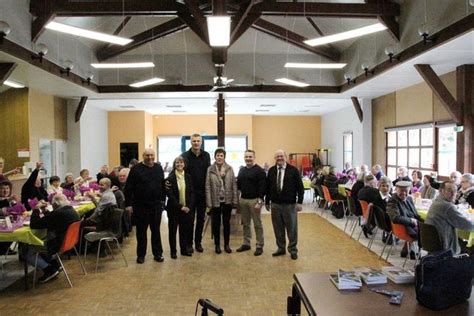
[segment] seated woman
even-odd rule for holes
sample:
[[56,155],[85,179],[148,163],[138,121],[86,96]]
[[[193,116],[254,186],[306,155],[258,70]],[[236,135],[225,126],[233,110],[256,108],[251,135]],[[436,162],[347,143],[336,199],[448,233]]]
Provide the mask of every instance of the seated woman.
[[461,186],[457,194],[456,199],[456,204],[464,204],[468,203],[471,208],[474,208],[474,175],[470,173],[466,173],[462,175],[461,180]]
[[37,199],[39,201],[44,200],[42,201],[47,201],[48,197],[48,194],[42,185],[41,176],[38,174],[43,165],[41,162],[37,162],[35,170],[31,174],[27,180],[24,184],[21,190],[21,202],[23,203],[27,210],[30,210],[31,208],[27,200]]
[[338,184],[339,184],[338,180],[339,180],[337,176],[336,175],[336,168],[332,166],[329,168],[329,172],[328,175],[324,178],[324,182],[323,184],[328,187],[330,194],[333,199],[343,200],[346,198],[338,192]]
[[80,176],[74,180],[74,187],[77,192],[81,187],[89,187],[89,184],[96,181],[89,175],[89,171],[88,169],[84,169],[80,171]]
[[418,170],[414,170],[412,173],[412,187],[417,189],[418,191],[423,185],[423,181],[422,183],[423,176],[422,172]]
[[431,186],[431,182],[433,181],[432,177],[429,175],[424,175],[423,180],[423,185],[420,190],[422,200],[423,199],[431,199],[431,200],[435,199],[438,193],[438,190],[437,190]]
[[52,176],[49,180],[50,185],[48,186],[47,190],[46,190],[48,194],[59,193],[60,195],[63,191],[63,189],[60,185],[60,178],[57,176]]
[[[9,180],[0,181],[0,219],[8,215],[8,208],[21,201],[17,196],[11,194],[12,192],[12,184]],[[0,242],[0,255],[4,255],[7,251],[11,254],[13,254],[13,251],[8,251],[8,250],[12,242]]]
[[64,181],[60,186],[64,189],[73,191],[74,189],[74,178],[72,173],[66,173]]
[[176,234],[179,226],[179,239],[180,251],[182,256],[192,256],[192,249],[187,248],[189,244],[192,244],[193,230],[193,214],[189,211],[193,209],[194,203],[194,194],[190,175],[184,173],[185,161],[183,157],[179,156],[173,161],[173,168],[166,180],[169,184],[169,188],[166,193],[168,198],[166,208],[169,220],[168,224],[169,228],[169,239],[171,255],[171,258],[176,259],[177,257],[176,240]]

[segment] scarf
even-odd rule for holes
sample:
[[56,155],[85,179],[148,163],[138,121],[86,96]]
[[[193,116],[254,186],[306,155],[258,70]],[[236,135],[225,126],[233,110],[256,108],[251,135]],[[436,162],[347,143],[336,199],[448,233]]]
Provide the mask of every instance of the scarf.
[[175,175],[176,175],[179,193],[179,204],[183,205],[184,207],[186,204],[186,199],[185,194],[186,190],[185,177],[184,171],[178,172],[180,171],[175,171]]

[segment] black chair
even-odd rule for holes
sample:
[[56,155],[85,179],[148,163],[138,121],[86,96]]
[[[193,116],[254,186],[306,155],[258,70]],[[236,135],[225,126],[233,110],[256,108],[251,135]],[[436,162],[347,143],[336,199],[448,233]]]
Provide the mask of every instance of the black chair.
[[428,252],[428,253],[440,251],[444,250],[443,244],[438,232],[435,226],[421,222],[419,222],[419,234],[420,248]]
[[344,230],[344,232],[346,232],[347,226],[351,217],[352,221],[349,230],[350,228],[351,233],[350,237],[352,238],[354,232],[358,221],[360,216],[356,214],[355,205],[355,203],[351,195],[351,191],[346,191],[347,207],[349,213],[347,217],[346,218],[346,222]]
[[115,258],[111,248],[108,242],[115,242],[117,248],[120,252],[122,256],[126,266],[128,266],[127,261],[121,249],[120,245],[119,240],[122,236],[122,225],[123,209],[113,209],[108,220],[111,221],[105,225],[109,228],[103,231],[91,232],[85,235],[86,242],[85,247],[84,261],[86,260],[87,252],[87,248],[88,242],[99,242],[97,250],[96,267],[95,271],[97,272],[100,254],[100,250],[102,242],[105,242],[105,244],[109,250],[111,255],[114,260]]
[[[386,214],[386,212],[378,206],[377,205],[373,205],[372,210],[376,226],[376,230],[373,236],[374,239],[376,233],[379,229],[386,233],[387,235],[386,239],[384,242],[384,246],[380,255],[379,258],[383,258],[382,257],[387,245],[391,239],[392,237],[392,229],[390,220]],[[372,240],[373,243],[373,238]]]
[[317,184],[314,186],[315,192],[316,194],[316,191],[319,198],[317,205],[320,208],[324,206],[325,205],[325,201],[323,192],[321,186],[322,185]]

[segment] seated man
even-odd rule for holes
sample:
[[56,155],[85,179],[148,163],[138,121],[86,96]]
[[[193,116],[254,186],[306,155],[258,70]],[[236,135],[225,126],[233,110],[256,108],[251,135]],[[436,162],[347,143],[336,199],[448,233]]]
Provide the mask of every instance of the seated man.
[[399,167],[398,169],[397,176],[397,177],[393,182],[394,187],[398,181],[405,181],[412,182],[412,180],[408,175],[408,169],[404,167]]
[[[418,221],[422,221],[416,210],[412,197],[408,195],[408,193],[411,187],[411,181],[398,181],[396,184],[396,192],[392,194],[391,198],[387,204],[387,213],[393,223],[406,226],[407,232],[413,239],[418,240]],[[403,250],[402,248],[401,256],[406,257],[408,250],[405,243]],[[415,259],[415,249],[410,250],[410,258]]]
[[[377,188],[377,180],[375,176],[370,174],[365,177],[364,182],[365,186],[359,190],[358,195],[358,200],[362,200],[368,203],[372,203],[376,205],[385,210],[385,202],[383,201],[378,189]],[[368,221],[363,227],[362,225],[363,232],[366,237],[368,237],[367,235],[372,233],[372,228],[375,227],[375,221],[373,216],[369,216]]]
[[449,181],[441,183],[439,193],[441,194],[434,200],[429,210],[425,223],[435,226],[441,239],[443,246],[445,250],[451,249],[454,254],[460,254],[460,249],[456,229],[474,231],[474,223],[472,222],[459,211],[457,209],[453,202],[454,202],[457,189],[454,182]]
[[381,177],[385,176],[382,169],[382,166],[378,164],[372,166],[371,170],[372,174],[376,177],[377,181],[379,181]]
[[[52,279],[58,275],[60,271],[60,264],[51,256],[59,251],[68,227],[71,223],[81,220],[76,211],[70,206],[66,197],[61,194],[56,194],[52,200],[53,212],[47,212],[46,210],[41,218],[41,209],[47,205],[46,202],[40,201],[35,207],[31,216],[30,225],[31,229],[47,229],[47,236],[45,242],[45,246],[48,253],[42,254],[38,257],[37,267],[43,271],[43,276],[37,281],[44,283]],[[27,259],[28,263],[34,266],[37,248],[33,246],[29,246],[28,250]]]
[[[88,193],[92,201],[96,206],[94,213],[85,221],[83,225],[90,226],[95,226],[101,222],[101,217],[104,210],[108,207],[112,205],[117,205],[116,197],[111,189],[111,180],[107,178],[102,178],[99,182],[100,194],[92,193]],[[97,203],[96,196],[100,196],[100,199]]]

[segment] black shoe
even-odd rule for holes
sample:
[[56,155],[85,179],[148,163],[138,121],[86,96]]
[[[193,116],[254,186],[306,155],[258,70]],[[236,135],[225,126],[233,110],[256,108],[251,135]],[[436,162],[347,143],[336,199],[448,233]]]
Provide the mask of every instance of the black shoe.
[[177,259],[177,254],[175,253],[171,253],[171,258],[173,259]]
[[416,259],[416,255],[414,251],[410,251],[410,260],[415,260]]
[[221,254],[222,251],[221,250],[220,246],[218,245],[216,246],[215,247],[215,253],[217,254]]
[[193,253],[194,253],[194,247],[193,249],[192,245],[191,245],[186,248],[186,252]]
[[276,252],[272,253],[272,255],[273,257],[285,255],[286,253],[286,251],[281,249],[277,250]]
[[137,257],[136,262],[139,264],[143,264],[145,260],[145,258],[143,257]]
[[254,253],[254,256],[259,256],[263,254],[263,248],[259,247],[257,248],[256,249]]
[[44,273],[42,277],[38,279],[38,282],[41,283],[45,283],[58,276],[60,272],[58,269],[54,269],[52,266],[48,266],[44,271]]
[[368,230],[366,226],[362,226],[362,231],[365,237],[368,238],[370,237],[368,236],[369,234]]
[[230,253],[228,254],[232,253],[232,250],[229,245],[225,245],[224,248],[226,253]]
[[196,251],[201,253],[203,252],[203,248],[201,244],[196,244],[195,247]]
[[297,253],[291,253],[291,259],[293,260],[297,260],[298,258],[298,257]]
[[192,253],[187,251],[182,251],[181,254],[183,256],[187,256],[191,257],[192,255]]
[[252,248],[248,245],[242,245],[235,251],[240,252],[247,251],[251,249]]
[[164,257],[160,255],[158,256],[154,256],[154,260],[158,262],[163,262],[164,261]]

